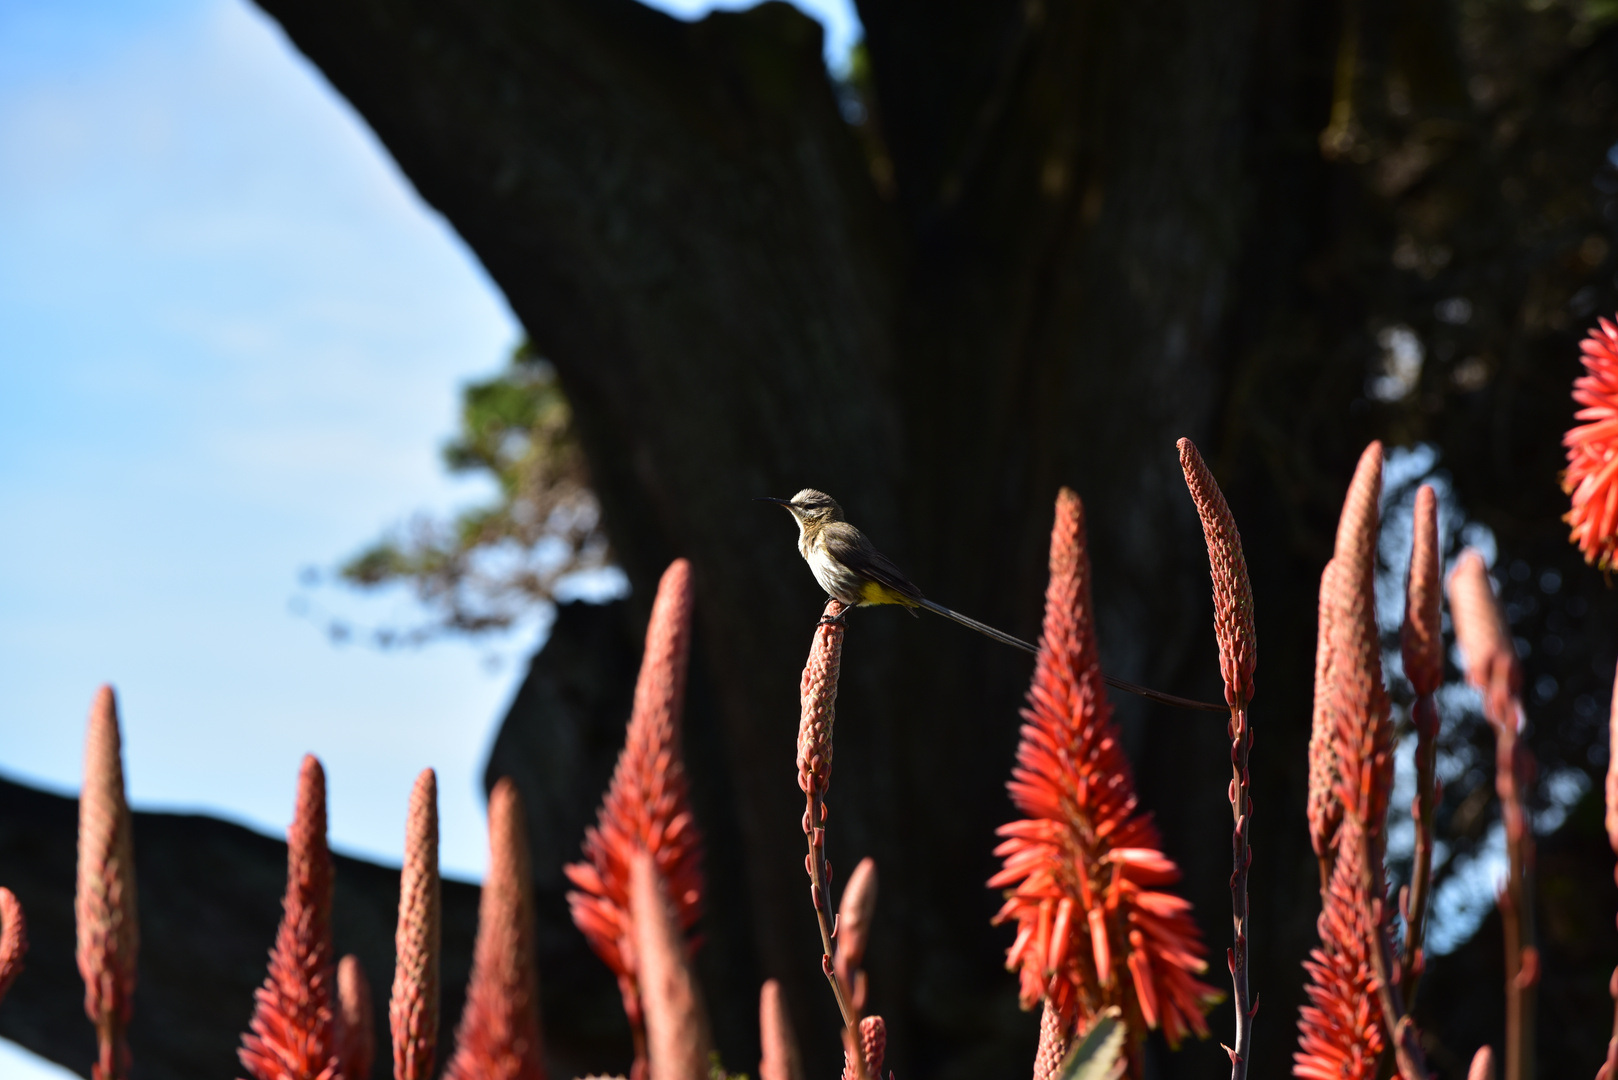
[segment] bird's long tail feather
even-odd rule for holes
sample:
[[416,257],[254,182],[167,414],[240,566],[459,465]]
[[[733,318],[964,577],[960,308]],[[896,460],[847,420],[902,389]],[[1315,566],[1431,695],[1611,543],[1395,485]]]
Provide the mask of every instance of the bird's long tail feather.
[[921,599],[919,603],[921,607],[965,626],[1001,643],[1034,655],[1038,654],[1037,647],[1023,640],[999,630],[926,599]]
[[[999,630],[926,599],[919,599],[919,606],[976,631],[996,641],[1034,655],[1038,654],[1037,647],[1019,638]],[[1197,701],[1157,691],[1103,674],[1103,679],[1111,687],[1177,708],[1223,713],[1228,711],[1225,705]]]

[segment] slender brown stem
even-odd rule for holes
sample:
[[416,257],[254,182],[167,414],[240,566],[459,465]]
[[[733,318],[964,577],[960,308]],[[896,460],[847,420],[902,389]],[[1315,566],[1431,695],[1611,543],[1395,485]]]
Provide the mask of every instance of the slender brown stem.
[[1439,720],[1433,694],[1420,694],[1413,707],[1413,721],[1417,736],[1415,759],[1417,790],[1412,812],[1416,833],[1411,882],[1405,915],[1405,936],[1402,960],[1402,998],[1412,1007],[1424,965],[1423,942],[1425,917],[1430,888],[1434,817],[1437,803],[1437,791],[1435,778],[1436,748]]
[[833,953],[829,895],[829,866],[824,854],[824,833],[825,807],[822,798],[812,790],[807,796],[805,821],[808,844],[808,867],[811,880],[811,894],[823,947],[822,968],[834,995],[845,1029],[845,1042],[857,1049],[851,1056],[860,1079],[866,1080],[863,1054],[859,1052],[858,1020],[836,974],[832,961]]
[[1244,703],[1231,706],[1229,725],[1233,774],[1230,789],[1230,799],[1234,825],[1232,837],[1233,872],[1230,880],[1234,937],[1229,959],[1236,1019],[1235,1046],[1228,1049],[1232,1065],[1232,1080],[1245,1080],[1250,1057],[1253,1019],[1256,1009],[1250,1000],[1247,923],[1248,913],[1248,872],[1251,861],[1249,842],[1249,823],[1252,810],[1248,764],[1253,735]]
[[1361,885],[1372,907],[1372,938],[1368,951],[1376,981],[1378,1001],[1394,1052],[1399,1075],[1404,1080],[1427,1080],[1428,1074],[1423,1053],[1416,1038],[1416,1030],[1406,1010],[1399,984],[1395,978],[1391,945],[1386,931],[1385,884],[1381,870],[1382,856],[1376,844],[1362,841],[1359,845],[1361,860]]
[[1496,781],[1508,855],[1508,877],[1499,901],[1502,918],[1505,956],[1506,1029],[1504,1080],[1532,1080],[1534,1073],[1534,1007],[1538,960],[1534,946],[1531,877],[1533,854],[1533,839],[1521,797],[1529,766],[1528,752],[1519,739],[1520,700],[1498,693],[1495,722],[1497,741]]

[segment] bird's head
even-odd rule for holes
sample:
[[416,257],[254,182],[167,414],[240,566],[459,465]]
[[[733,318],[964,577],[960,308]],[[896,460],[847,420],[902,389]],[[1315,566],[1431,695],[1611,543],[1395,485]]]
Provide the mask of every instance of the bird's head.
[[824,493],[814,489],[805,488],[789,499],[765,497],[760,500],[772,502],[782,506],[790,512],[802,527],[809,529],[817,528],[829,522],[844,520],[842,509],[836,501]]

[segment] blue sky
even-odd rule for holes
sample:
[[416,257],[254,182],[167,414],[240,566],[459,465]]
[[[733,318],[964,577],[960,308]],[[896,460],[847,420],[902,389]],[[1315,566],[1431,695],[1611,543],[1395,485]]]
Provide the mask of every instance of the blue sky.
[[[474,878],[483,870],[481,757],[543,627],[536,621],[499,640],[390,653],[330,644],[317,622],[294,611],[300,569],[331,564],[418,509],[450,510],[484,494],[479,486],[444,477],[436,448],[453,429],[459,384],[497,368],[520,332],[500,296],[454,233],[419,200],[359,120],[257,10],[237,0],[11,1],[0,5],[0,559],[0,773],[62,792],[77,788],[85,710],[99,682],[120,690],[130,794],[138,808],[205,810],[275,834],[286,827],[299,756],[315,751],[328,768],[334,846],[396,863],[408,789],[419,768],[439,769],[445,870]],[[409,620],[405,598],[363,601],[326,588],[318,600],[365,624]],[[839,66],[858,30],[848,3],[801,4],[828,24],[828,58]],[[20,1080],[67,1076],[0,1042],[0,1074]],[[659,5],[690,16],[717,5],[680,2]]]

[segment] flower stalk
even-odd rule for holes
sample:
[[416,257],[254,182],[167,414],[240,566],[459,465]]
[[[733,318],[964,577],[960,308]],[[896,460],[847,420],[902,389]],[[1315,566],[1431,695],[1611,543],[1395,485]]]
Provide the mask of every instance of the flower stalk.
[[1534,1072],[1534,1008],[1539,956],[1534,944],[1532,897],[1533,837],[1523,795],[1533,773],[1532,755],[1520,737],[1524,718],[1519,692],[1522,672],[1482,556],[1471,549],[1461,555],[1449,578],[1449,595],[1456,637],[1466,660],[1468,681],[1483,692],[1484,712],[1496,736],[1496,784],[1508,858],[1507,878],[1496,902],[1502,914],[1505,961],[1506,1028],[1504,1080],[1532,1080]]
[[438,865],[438,823],[435,772],[427,768],[419,774],[413,786],[409,803],[396,935],[396,966],[389,1007],[389,1017],[395,1080],[430,1080],[433,1073],[440,1017],[441,886]]
[[1333,555],[1322,576],[1314,726],[1310,746],[1310,825],[1324,880],[1319,948],[1311,955],[1309,1002],[1300,1015],[1300,1041],[1293,1072],[1298,1076],[1375,1075],[1382,1048],[1390,1045],[1402,1080],[1420,1080],[1426,1076],[1424,1056],[1406,1006],[1390,939],[1384,871],[1385,820],[1393,778],[1392,724],[1382,674],[1374,594],[1375,557],[1382,469],[1382,447],[1373,441],[1362,455],[1344,502]]
[[[829,903],[832,868],[825,854],[826,797],[831,773],[835,709],[847,606],[834,598],[828,601],[818,625],[800,685],[800,722],[797,746],[798,782],[807,802],[802,824],[808,848],[804,866],[811,881],[811,898],[822,943],[822,970],[834,995],[844,1027],[845,1047],[858,1044],[859,1020],[834,966],[833,929]],[[857,1080],[872,1080],[865,1074],[863,1055],[854,1054],[849,1055]]]
[[635,930],[630,911],[630,866],[639,851],[650,852],[668,889],[682,933],[688,933],[698,921],[702,888],[700,840],[690,805],[680,737],[694,598],[690,564],[682,559],[672,563],[662,577],[653,605],[625,743],[594,827],[586,830],[583,862],[563,867],[575,890],[567,894],[571,916],[598,955],[616,975],[636,1050],[635,1080],[642,1080],[646,1064],[646,1033],[633,944]]
[[491,791],[488,810],[491,859],[480,896],[477,934],[465,1006],[457,1029],[456,1049],[444,1073],[445,1080],[544,1080],[543,1046],[538,1005],[539,989],[534,954],[532,884],[521,800],[510,778],[502,778]]
[[256,1008],[239,1052],[240,1062],[255,1080],[336,1080],[341,1071],[336,971],[331,926],[333,867],[327,843],[326,787],[323,769],[316,757],[306,754],[301,765],[293,820],[288,831],[288,877],[282,918],[271,953],[267,978],[255,994]]
[[1252,592],[1237,525],[1221,490],[1192,441],[1184,437],[1177,442],[1182,470],[1202,525],[1210,564],[1217,640],[1226,701],[1230,711],[1228,731],[1231,742],[1232,777],[1228,792],[1233,817],[1231,894],[1234,943],[1227,952],[1236,1017],[1235,1045],[1226,1048],[1232,1064],[1232,1080],[1243,1080],[1247,1074],[1256,1008],[1249,995],[1248,878],[1252,857],[1248,836],[1252,810],[1249,764],[1253,735],[1247,712],[1255,689],[1256,647]]
[[1404,670],[1416,693],[1411,715],[1417,739],[1415,751],[1416,793],[1411,810],[1415,831],[1411,884],[1400,900],[1406,932],[1401,961],[1403,1000],[1412,1007],[1424,966],[1423,940],[1431,877],[1434,818],[1441,791],[1436,778],[1436,746],[1439,724],[1435,695],[1442,682],[1443,647],[1440,614],[1441,593],[1435,492],[1425,484],[1418,490],[1414,508],[1412,550],[1407,580],[1405,617],[1401,630],[1401,648]]
[[126,800],[116,699],[111,686],[102,686],[95,695],[90,714],[86,742],[85,775],[80,804],[75,912],[77,941],[76,959],[85,987],[85,1011],[97,1030],[98,1055],[93,1070],[94,1080],[124,1080],[131,1064],[125,1033],[132,1015],[138,947],[138,928],[131,814]]
[[1196,977],[1205,971],[1204,949],[1188,902],[1168,889],[1179,879],[1178,867],[1162,853],[1160,838],[1148,815],[1139,810],[1132,774],[1105,693],[1094,630],[1082,503],[1066,488],[1058,497],[1052,533],[1044,625],[1009,792],[1024,818],[999,827],[1004,866],[987,884],[1007,891],[995,922],[1015,921],[1018,933],[1007,954],[1007,967],[1020,975],[1020,1003],[1029,1010],[1048,1000],[1058,1014],[1061,1035],[1082,1034],[1115,1007],[1130,1036],[1126,1053],[1131,1074],[1139,1078],[1145,1065],[1139,1047],[1148,1029],[1161,1028],[1172,1046],[1189,1034],[1208,1035],[1204,1014],[1221,995]]
[[22,908],[15,896],[9,889],[0,886],[0,1002],[23,970],[23,959],[28,949],[26,922]]

